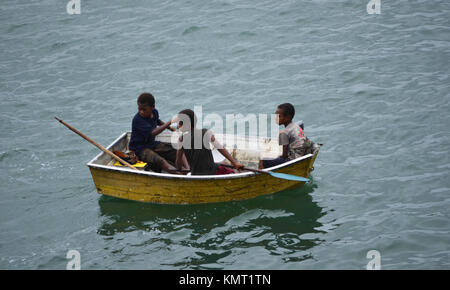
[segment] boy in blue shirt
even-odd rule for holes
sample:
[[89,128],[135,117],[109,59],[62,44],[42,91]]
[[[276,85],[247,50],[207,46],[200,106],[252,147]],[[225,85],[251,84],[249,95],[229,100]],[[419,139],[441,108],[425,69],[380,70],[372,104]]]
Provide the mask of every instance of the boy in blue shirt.
[[132,131],[129,144],[129,148],[136,156],[140,160],[147,163],[150,169],[156,172],[161,172],[161,170],[171,173],[178,173],[175,168],[167,161],[169,161],[175,164],[176,158],[176,150],[169,144],[160,142],[155,140],[155,137],[166,129],[174,130],[168,126],[173,122],[171,121],[165,123],[159,119],[159,114],[155,107],[155,100],[152,94],[148,93],[144,93],[139,96],[137,101],[138,111],[134,117],[132,123]]

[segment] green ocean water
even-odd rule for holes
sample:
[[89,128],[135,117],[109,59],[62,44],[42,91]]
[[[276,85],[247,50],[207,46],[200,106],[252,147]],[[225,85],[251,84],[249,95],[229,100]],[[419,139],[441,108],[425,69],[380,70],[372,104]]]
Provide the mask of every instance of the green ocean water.
[[[40,1],[4,0],[0,7],[0,185],[0,269],[66,269],[68,250],[79,250],[82,269],[366,269],[368,250],[379,250],[382,269],[450,269],[450,263],[450,116],[450,107],[450,3],[446,1],[381,1],[381,14],[369,15],[366,10],[367,1],[231,1],[95,1],[81,0],[81,15],[67,15],[66,1],[46,0]],[[99,153],[97,149],[56,122],[53,117],[58,116],[106,146],[130,128],[138,94],[146,91],[153,93],[162,119],[167,120],[181,109],[202,105],[204,114],[272,114],[279,103],[290,102],[296,106],[296,120],[304,120],[307,137],[324,145],[316,161],[311,182],[301,188],[244,201],[198,205],[163,205],[139,203],[102,196],[97,193],[86,163]]]

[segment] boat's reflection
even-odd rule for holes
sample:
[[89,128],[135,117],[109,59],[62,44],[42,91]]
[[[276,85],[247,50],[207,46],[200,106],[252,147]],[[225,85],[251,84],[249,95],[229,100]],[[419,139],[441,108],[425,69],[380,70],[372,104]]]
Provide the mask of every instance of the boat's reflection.
[[[99,198],[100,213],[103,217],[103,222],[98,230],[98,234],[113,238],[118,232],[123,239],[123,233],[138,231],[145,231],[156,234],[161,239],[170,239],[179,233],[179,238],[184,239],[182,243],[201,249],[212,249],[230,250],[236,247],[249,247],[257,245],[262,246],[275,255],[282,255],[306,250],[321,242],[319,228],[323,225],[317,220],[327,213],[312,200],[311,194],[317,186],[313,181],[302,187],[270,195],[242,201],[194,205],[170,205],[150,204],[124,200],[103,196]],[[306,259],[309,257],[299,257],[294,255],[293,259]]]

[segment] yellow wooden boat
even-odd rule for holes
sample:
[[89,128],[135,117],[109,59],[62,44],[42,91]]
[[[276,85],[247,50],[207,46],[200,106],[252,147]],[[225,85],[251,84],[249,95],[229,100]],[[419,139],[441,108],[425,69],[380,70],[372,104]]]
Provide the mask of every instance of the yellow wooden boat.
[[[98,192],[105,195],[136,201],[166,204],[191,204],[221,202],[248,199],[263,195],[275,193],[286,189],[304,185],[304,182],[293,181],[276,178],[270,175],[247,172],[225,175],[207,175],[203,176],[177,175],[165,173],[158,173],[140,170],[133,170],[126,167],[114,166],[115,161],[109,155],[102,152],[87,164]],[[259,158],[266,157],[276,157],[280,155],[281,148],[276,140],[269,138],[263,138],[245,137],[215,134],[217,139],[228,141],[223,143],[236,160],[249,167],[257,168]],[[272,171],[308,177],[313,169],[314,162],[320,149],[320,145],[315,145],[314,152],[296,159],[277,166],[265,169]],[[125,132],[111,144],[107,147],[110,151],[117,150],[127,152],[131,132]],[[164,142],[170,142],[173,133],[168,131],[158,135],[157,140]],[[244,147],[242,142],[247,142],[247,149],[235,149]]]

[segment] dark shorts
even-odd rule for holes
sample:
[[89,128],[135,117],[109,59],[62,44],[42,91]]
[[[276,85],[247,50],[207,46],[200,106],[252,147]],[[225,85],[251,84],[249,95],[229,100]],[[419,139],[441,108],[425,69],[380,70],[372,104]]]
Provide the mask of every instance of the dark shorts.
[[290,161],[286,158],[278,157],[279,158],[271,159],[262,159],[262,163],[264,168],[267,168],[279,165],[288,161]]
[[170,143],[159,143],[156,148],[152,149],[144,149],[139,156],[140,160],[147,163],[150,170],[157,172],[162,172],[162,164],[164,160],[168,161],[172,165],[174,165],[176,160],[176,151]]

